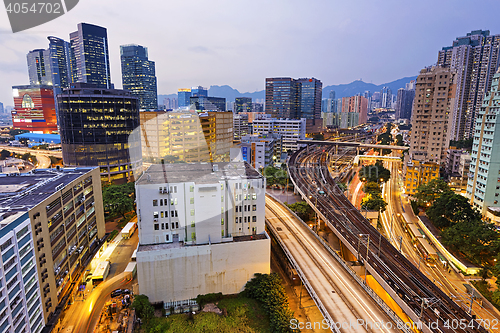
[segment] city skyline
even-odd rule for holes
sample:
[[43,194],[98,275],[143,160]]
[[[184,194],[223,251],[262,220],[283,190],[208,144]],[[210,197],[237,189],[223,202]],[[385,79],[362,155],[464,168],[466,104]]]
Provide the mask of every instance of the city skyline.
[[[453,9],[448,3],[436,4],[444,15],[428,16],[426,4],[403,4],[391,2],[376,5],[364,2],[354,6],[346,3],[321,1],[313,3],[286,3],[279,1],[268,4],[256,1],[245,5],[246,14],[243,18],[232,15],[241,5],[227,1],[220,1],[217,5],[223,11],[213,11],[213,4],[192,2],[170,4],[168,10],[160,3],[146,15],[136,15],[148,9],[124,12],[112,11],[119,3],[107,2],[105,6],[94,0],[84,1],[62,17],[22,33],[11,34],[5,11],[0,11],[0,48],[2,55],[0,62],[0,100],[6,105],[12,105],[11,86],[28,84],[26,55],[30,50],[47,47],[46,37],[52,35],[65,39],[77,23],[86,22],[107,28],[112,82],[117,88],[121,87],[119,45],[135,43],[148,46],[151,59],[157,61],[158,93],[174,93],[179,88],[200,84],[204,86],[228,84],[245,92],[263,90],[266,77],[318,77],[326,86],[361,79],[367,82],[382,83],[406,76],[418,75],[420,68],[436,63],[436,52],[456,37],[477,29],[489,29],[492,34],[500,32],[500,23],[494,19],[494,10],[479,17],[470,16],[467,6],[454,3]],[[426,24],[413,29],[409,22],[418,17],[426,17]],[[168,17],[164,30],[152,22],[162,22]],[[393,51],[387,52],[387,41],[394,44]],[[132,4],[120,2],[120,8],[129,8]],[[308,62],[311,52],[315,53],[315,61]],[[332,18],[332,13],[338,13],[339,20]],[[290,25],[282,23],[291,21],[298,23]],[[386,42],[380,43],[382,35]],[[485,0],[485,5],[494,2]],[[188,17],[181,14],[190,12]],[[131,26],[130,21],[138,22]],[[194,35],[198,38],[185,38]]]

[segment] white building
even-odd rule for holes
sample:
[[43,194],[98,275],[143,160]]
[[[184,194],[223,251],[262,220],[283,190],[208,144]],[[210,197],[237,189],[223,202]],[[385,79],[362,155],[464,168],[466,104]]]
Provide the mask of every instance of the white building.
[[294,151],[300,149],[301,145],[296,142],[299,140],[304,140],[306,136],[306,118],[296,119],[284,119],[268,118],[266,119],[255,119],[253,122],[253,134],[276,134],[282,137],[282,145],[280,152]]
[[30,219],[28,212],[18,212],[5,218],[1,221],[0,238],[0,252],[1,256],[0,275],[0,293],[2,300],[0,304],[0,332],[24,332],[39,333],[44,327],[43,312],[39,284]]
[[253,166],[257,170],[273,164],[275,162],[280,161],[279,150],[281,146],[281,137],[275,134],[263,135],[251,134],[253,135],[246,135],[242,137],[241,142],[238,146],[239,150],[236,156],[232,156],[231,160],[243,162],[247,162]]
[[[475,124],[469,176],[466,195],[474,207],[480,210],[484,216],[489,211],[494,212],[500,208],[500,104],[500,89],[499,91],[500,70],[494,75],[492,83],[491,91],[486,93],[481,107],[477,115]],[[499,222],[500,218],[497,217],[495,222]]]
[[221,292],[225,294],[238,293],[255,273],[270,273],[270,240],[265,232],[264,224],[265,212],[265,178],[248,164],[232,162],[215,164],[200,163],[152,165],[136,183],[139,236],[139,246],[137,254],[137,270],[140,292],[148,296],[152,302],[172,302],[192,299],[201,294]]

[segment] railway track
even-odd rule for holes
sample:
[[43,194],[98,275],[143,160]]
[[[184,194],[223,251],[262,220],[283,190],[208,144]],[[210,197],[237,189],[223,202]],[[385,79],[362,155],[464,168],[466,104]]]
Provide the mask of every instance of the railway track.
[[421,272],[408,260],[366,220],[344,195],[328,171],[325,151],[321,149],[309,150],[303,149],[291,156],[288,164],[290,175],[295,183],[306,196],[311,196],[310,203],[317,203],[316,208],[332,227],[336,229],[353,249],[357,249],[358,259],[371,267],[390,287],[408,307],[413,313],[413,317],[426,324],[431,332],[472,332],[488,332],[482,327],[459,306]]

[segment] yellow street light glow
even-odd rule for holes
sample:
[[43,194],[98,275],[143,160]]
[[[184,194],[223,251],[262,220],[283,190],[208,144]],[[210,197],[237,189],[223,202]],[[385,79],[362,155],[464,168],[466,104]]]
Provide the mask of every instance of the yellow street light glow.
[[93,305],[91,301],[89,308],[89,313],[93,312],[92,311],[92,309]]

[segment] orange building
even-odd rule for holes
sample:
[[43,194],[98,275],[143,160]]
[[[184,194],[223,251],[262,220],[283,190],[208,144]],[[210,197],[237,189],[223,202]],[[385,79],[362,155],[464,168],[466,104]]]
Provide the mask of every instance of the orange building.
[[14,129],[27,130],[31,132],[49,134],[57,132],[57,121],[54,96],[54,91],[52,86],[36,85],[28,85],[26,86],[13,86],[14,105],[14,109],[11,111]]

